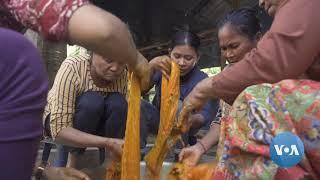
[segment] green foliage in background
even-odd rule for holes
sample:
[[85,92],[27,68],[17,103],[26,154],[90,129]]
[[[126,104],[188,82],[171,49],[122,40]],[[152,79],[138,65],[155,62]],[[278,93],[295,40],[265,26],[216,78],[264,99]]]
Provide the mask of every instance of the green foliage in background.
[[201,71],[206,72],[204,73],[208,74],[209,77],[213,76],[221,72],[221,68],[219,67],[211,67],[213,68],[209,68],[201,69]]
[[73,46],[68,45],[67,48],[67,56],[73,55],[77,55],[81,53],[86,52],[85,48],[75,45]]

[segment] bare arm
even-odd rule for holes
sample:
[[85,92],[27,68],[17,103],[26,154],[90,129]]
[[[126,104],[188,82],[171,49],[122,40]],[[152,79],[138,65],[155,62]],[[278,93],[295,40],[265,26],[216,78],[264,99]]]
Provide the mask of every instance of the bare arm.
[[120,19],[109,13],[93,5],[85,5],[76,10],[70,19],[68,27],[69,37],[69,41],[74,44],[78,44],[103,56],[118,61],[126,63],[131,67],[135,69],[135,67],[137,64],[137,58],[138,54],[134,44],[133,40],[127,27]]
[[61,144],[70,146],[75,147],[81,147],[79,148],[88,147],[109,147],[114,141],[115,140],[111,138],[107,138],[90,134],[83,132],[71,127],[69,127],[61,130],[58,134],[55,139],[55,141]]
[[87,0],[70,0],[58,1],[36,0],[17,0],[15,1],[4,1],[4,4],[11,14],[14,14],[17,19],[17,21],[43,35],[46,39],[57,40],[68,40],[70,43],[80,45],[101,55],[109,58],[113,60],[126,63],[134,69],[137,64],[137,51],[130,33],[127,27],[119,18],[96,6],[89,4]]
[[138,52],[136,48],[131,35],[126,25],[118,18],[110,13],[95,6],[91,5],[85,5],[76,10],[70,19],[68,28],[69,36],[69,42],[80,45],[99,54],[104,57],[107,57],[115,61],[122,62],[128,64],[130,69],[135,72],[140,80],[141,84],[141,88],[144,92],[148,88],[150,81],[149,75],[150,73],[150,68],[147,60],[142,54]]
[[17,21],[42,34],[45,38],[53,40],[69,40],[70,43],[77,44],[95,52],[105,57],[107,57],[116,61],[125,62],[134,68],[137,64],[137,51],[130,33],[127,27],[119,18],[96,6],[89,4],[87,0],[71,0],[57,1],[35,0],[18,0],[14,2],[10,1],[5,1],[4,4],[11,14],[14,14],[17,19]]
[[205,147],[206,151],[207,150],[214,145],[215,145],[219,142],[220,128],[220,124],[213,123],[208,132],[201,140],[201,141]]
[[111,151],[115,158],[119,159],[120,157],[121,159],[122,150],[124,141],[120,139],[108,138],[94,135],[83,132],[80,131],[71,127],[68,127],[61,130],[56,137],[55,141],[61,144],[70,146],[75,147],[98,147],[105,148],[109,151]]

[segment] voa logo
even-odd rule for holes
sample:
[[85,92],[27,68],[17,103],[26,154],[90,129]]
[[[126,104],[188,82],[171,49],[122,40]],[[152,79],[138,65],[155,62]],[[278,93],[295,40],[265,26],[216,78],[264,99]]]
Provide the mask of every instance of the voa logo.
[[303,143],[300,138],[292,133],[288,132],[278,134],[276,137],[274,137],[271,144],[270,145],[270,154],[271,160],[281,167],[288,168],[288,167],[292,167],[299,163],[302,159],[304,155],[304,147]]
[[284,154],[282,153],[288,154],[290,156],[294,155],[299,156],[300,154],[296,145],[291,145],[291,147],[288,147],[284,145],[274,145],[274,147],[278,156],[280,155],[280,156]]

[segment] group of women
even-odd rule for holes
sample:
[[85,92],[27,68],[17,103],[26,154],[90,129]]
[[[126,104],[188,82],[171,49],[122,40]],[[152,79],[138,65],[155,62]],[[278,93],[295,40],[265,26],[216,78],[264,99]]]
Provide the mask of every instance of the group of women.
[[[223,101],[222,112],[221,122],[215,121],[207,135],[192,146],[183,149],[180,155],[180,160],[192,166],[196,164],[202,154],[219,141],[215,168],[213,178],[232,179],[263,179],[281,178],[300,179],[308,177],[316,179],[320,176],[320,94],[320,41],[317,36],[320,32],[320,21],[313,20],[320,15],[317,8],[320,7],[320,0],[259,0],[259,5],[275,18],[272,25],[265,35],[261,35],[259,22],[252,11],[248,9],[241,9],[230,12],[219,24],[218,38],[222,56],[230,63],[220,74],[209,78],[202,76],[198,79],[199,83],[193,84],[183,101],[183,110],[192,114],[196,111],[201,112],[210,98],[219,98]],[[156,77],[153,70],[158,70],[166,76],[170,72],[168,58],[164,57],[147,63],[137,51],[127,28],[118,18],[92,5],[87,0],[68,0],[64,1],[30,0],[6,0],[0,2],[0,25],[21,31],[26,27],[36,30],[51,39],[62,40],[83,46],[88,49],[115,60],[124,62],[137,74],[141,81],[142,89],[147,90],[158,81],[150,81],[150,77]],[[1,28],[0,33],[1,40],[0,83],[0,150],[1,168],[0,179],[29,179],[41,134],[41,115],[45,105],[48,86],[44,68],[41,64],[38,52],[21,35]],[[299,164],[291,168],[285,169],[280,168],[269,158],[269,145],[273,137],[286,130],[300,136],[305,146],[305,156]],[[170,57],[178,63],[183,76],[194,73],[198,55],[196,46],[186,39],[185,43],[176,45],[170,52]],[[119,144],[107,147],[112,151],[117,151]],[[205,120],[196,118],[192,122],[199,123]],[[28,154],[23,155],[21,149]]]
[[[319,78],[320,74],[319,62],[320,46],[320,40],[314,37],[320,32],[320,23],[311,20],[318,15],[315,7],[319,5],[320,1],[286,0],[259,0],[260,6],[266,10],[274,19],[271,28],[261,38],[255,22],[246,27],[246,23],[242,24],[241,9],[235,17],[232,11],[225,19],[219,29],[218,36],[222,55],[231,63],[226,69],[216,76],[203,80],[198,84],[184,101],[184,107],[190,112],[201,107],[210,98],[220,98],[232,106],[229,114],[221,119],[220,135],[215,168],[213,178],[232,179],[298,179],[309,178],[316,179],[320,177],[319,157],[320,147],[320,118],[319,114],[320,90]],[[269,147],[273,137],[282,132],[290,132],[298,135],[304,144],[305,152],[303,160],[295,166],[287,169],[281,168],[270,160]],[[195,165],[200,157],[214,142],[210,131],[198,144],[184,149],[180,155],[180,160],[190,165]],[[247,13],[243,18],[249,20]]]

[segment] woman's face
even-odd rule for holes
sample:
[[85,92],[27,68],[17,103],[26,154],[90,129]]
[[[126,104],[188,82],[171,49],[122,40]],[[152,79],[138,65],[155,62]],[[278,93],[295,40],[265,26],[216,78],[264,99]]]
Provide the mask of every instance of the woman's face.
[[110,81],[111,82],[117,79],[125,69],[126,65],[103,57],[97,54],[93,53],[92,61],[92,65],[93,69],[95,72],[99,77],[100,78],[106,81]]
[[190,72],[196,64],[199,58],[198,57],[196,50],[192,47],[188,45],[176,45],[172,50],[170,54],[171,59],[172,59],[179,65],[180,69],[180,76],[184,76]]
[[247,53],[252,49],[256,47],[257,41],[258,40],[251,40],[246,36],[240,33],[236,30],[234,29],[233,25],[229,24],[227,24],[223,26],[223,27],[219,29],[218,34],[219,44],[221,52],[222,57],[225,58],[228,63],[232,64],[237,62],[241,60],[245,55]]

